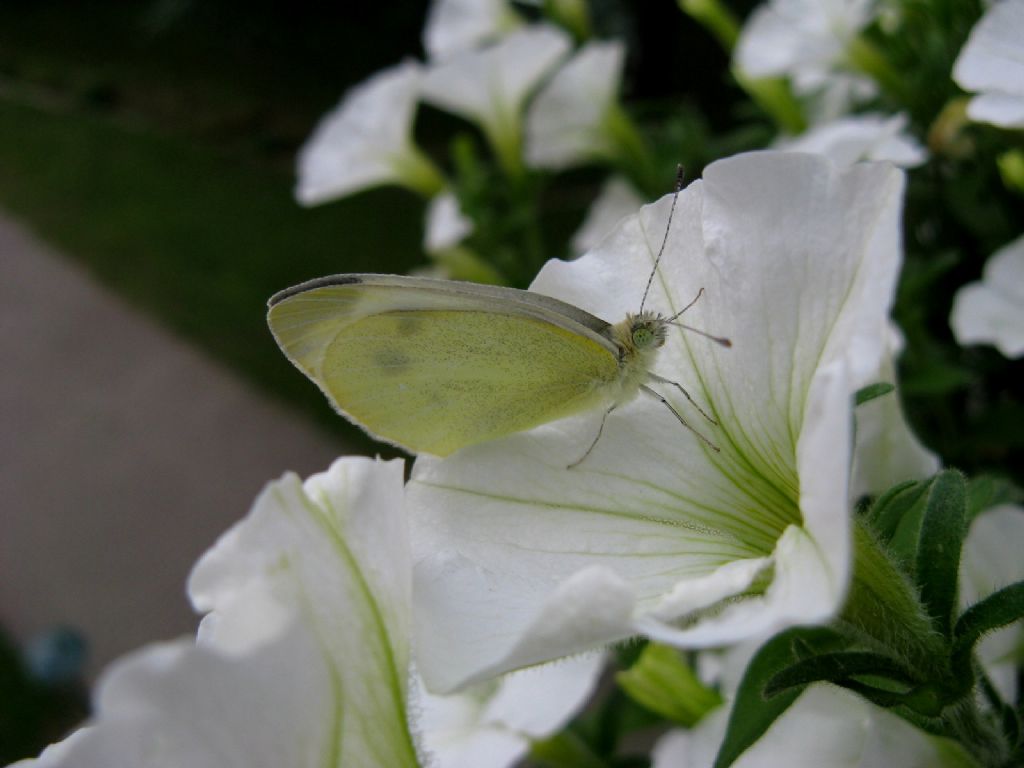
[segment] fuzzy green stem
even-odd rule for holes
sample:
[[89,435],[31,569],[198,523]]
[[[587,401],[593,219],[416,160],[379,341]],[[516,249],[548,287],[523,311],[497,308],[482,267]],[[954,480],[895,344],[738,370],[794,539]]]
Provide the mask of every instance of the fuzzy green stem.
[[465,246],[457,245],[452,247],[443,249],[430,254],[432,259],[447,270],[451,279],[496,285],[508,285],[508,280],[496,269],[484,260],[473,250]]
[[[944,660],[949,656],[945,641],[934,629],[912,585],[892,561],[865,525],[858,521],[854,524],[854,570],[852,584],[840,620],[855,628],[863,635],[900,656],[924,679],[935,679],[935,660]],[[941,669],[938,676],[946,676],[947,670]]]
[[1004,185],[1008,189],[1020,195],[1024,195],[1024,150],[1018,149],[1010,149],[997,157],[997,166]]
[[604,122],[605,128],[612,140],[614,158],[625,173],[652,199],[659,197],[665,190],[664,183],[658,177],[653,157],[647,144],[637,127],[628,114],[620,105],[613,103],[605,115]]
[[684,12],[700,23],[715,37],[726,52],[731,55],[739,35],[739,25],[737,20],[730,10],[717,0],[678,0],[679,7]]
[[734,67],[733,74],[738,83],[751,97],[773,120],[782,132],[796,136],[806,130],[807,122],[800,104],[793,92],[789,82],[784,78],[779,77],[759,78],[751,78]]
[[945,710],[940,719],[944,730],[964,747],[976,760],[981,766],[1005,766],[1011,750],[1005,739],[996,727],[992,719],[982,715],[973,696],[968,696]]
[[891,65],[887,58],[879,49],[863,36],[858,36],[851,40],[846,50],[846,58],[852,68],[870,77],[875,81],[888,93],[902,103],[907,103],[909,94],[906,89],[905,80]]
[[405,153],[395,156],[393,163],[398,173],[400,184],[428,199],[432,198],[445,187],[445,177],[435,164],[421,150],[411,145]]
[[587,744],[573,731],[567,729],[545,739],[536,741],[532,744],[530,754],[531,762],[535,762],[543,766],[571,766],[575,768],[608,768],[608,764],[602,758],[595,754]]
[[523,162],[522,153],[522,134],[520,121],[517,115],[508,115],[482,127],[485,134],[498,163],[509,179],[515,186],[524,182],[526,175],[526,168]]
[[544,0],[543,8],[546,15],[571,32],[577,44],[589,39],[592,34],[590,16],[586,0]]
[[959,742],[982,766],[998,766],[1008,752],[1004,740],[992,721],[980,712],[973,694],[969,693],[958,701],[943,708],[943,682],[952,679],[949,663],[949,648],[945,640],[934,628],[913,587],[865,525],[858,520],[854,526],[854,571],[852,585],[839,621],[856,630],[866,640],[903,659],[921,680],[938,681],[939,688],[928,685],[918,689],[918,700],[931,695],[935,700],[935,718],[930,720],[941,732]]
[[969,157],[974,151],[974,145],[972,140],[964,134],[964,128],[968,125],[967,108],[970,98],[962,96],[950,100],[939,113],[929,128],[927,135],[928,148],[934,153],[956,158],[962,158]]

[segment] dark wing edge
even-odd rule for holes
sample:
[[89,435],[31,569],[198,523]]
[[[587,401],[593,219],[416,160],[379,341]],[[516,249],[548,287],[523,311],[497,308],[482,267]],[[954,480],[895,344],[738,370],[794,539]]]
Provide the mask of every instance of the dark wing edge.
[[423,277],[368,273],[353,273],[332,275],[309,280],[275,293],[268,301],[268,308],[272,308],[288,299],[320,288],[350,285],[378,286],[391,288],[425,290],[443,296],[463,297],[475,299],[493,299],[514,304],[525,313],[538,319],[565,327],[565,322],[559,322],[559,318],[567,318],[580,328],[569,328],[595,340],[616,356],[619,351],[608,335],[611,324],[573,305],[542,294],[507,287]]

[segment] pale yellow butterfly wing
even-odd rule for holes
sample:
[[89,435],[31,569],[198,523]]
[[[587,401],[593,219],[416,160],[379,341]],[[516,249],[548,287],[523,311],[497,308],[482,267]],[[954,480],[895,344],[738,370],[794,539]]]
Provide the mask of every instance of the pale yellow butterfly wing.
[[461,447],[529,428],[598,405],[606,396],[604,388],[619,377],[615,346],[601,333],[608,324],[568,304],[527,292],[428,279],[372,275],[350,275],[315,281],[274,296],[267,321],[286,355],[318,385],[338,411],[376,436],[417,452],[447,455]]

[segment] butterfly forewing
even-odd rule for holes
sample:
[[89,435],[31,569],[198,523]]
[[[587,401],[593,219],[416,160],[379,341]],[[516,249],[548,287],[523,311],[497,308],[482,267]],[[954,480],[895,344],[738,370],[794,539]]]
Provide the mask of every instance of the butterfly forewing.
[[592,407],[603,399],[602,389],[619,376],[615,347],[599,331],[608,324],[572,306],[522,291],[498,289],[412,278],[343,275],[338,281],[289,292],[273,299],[268,322],[285,353],[322,389],[337,409],[378,437],[418,452],[446,455],[463,446],[525,429]]

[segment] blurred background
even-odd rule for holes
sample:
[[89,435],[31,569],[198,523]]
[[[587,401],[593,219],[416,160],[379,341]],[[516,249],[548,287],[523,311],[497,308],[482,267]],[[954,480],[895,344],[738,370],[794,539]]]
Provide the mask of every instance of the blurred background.
[[[309,278],[340,272],[408,272],[428,263],[422,250],[424,201],[407,191],[386,186],[307,210],[293,200],[295,154],[315,125],[349,87],[406,57],[424,58],[420,37],[428,2],[307,3],[278,0],[163,0],[79,3],[72,0],[7,0],[0,7],[0,567],[0,763],[36,752],[80,719],[86,710],[85,683],[110,660],[146,642],[190,633],[196,624],[183,592],[189,568],[218,535],[244,515],[263,483],[289,469],[305,474],[323,469],[338,453],[379,451],[393,456],[331,413],[317,390],[281,356],[265,326],[265,301],[273,292]],[[954,288],[979,276],[984,257],[1010,237],[1014,201],[976,198],[969,182],[942,187],[949,169],[937,166],[912,177],[908,257],[897,315],[908,338],[903,397],[916,430],[948,461],[969,470],[996,465],[1020,476],[1022,405],[1013,385],[1022,370],[989,348],[959,349],[946,323]],[[590,4],[598,31],[625,39],[629,48],[624,95],[640,124],[657,125],[663,191],[671,191],[676,162],[684,162],[691,179],[714,158],[768,144],[774,129],[730,78],[728,57],[710,35],[669,0],[597,0]],[[606,173],[595,167],[563,172],[543,190],[545,254],[560,257]],[[452,135],[472,128],[453,117],[421,105],[416,122],[416,139],[433,157],[445,156]],[[962,251],[925,253],[936,232]],[[728,3],[741,18],[755,2]]]
[[354,82],[418,49],[425,3],[157,2],[6,2],[0,5],[0,356],[0,764],[37,752],[86,715],[88,682],[111,660],[143,644],[194,632],[196,621],[185,596],[186,577],[197,556],[246,511],[264,483],[289,469],[305,475],[324,469],[337,454],[374,448],[330,413],[313,388],[281,355],[265,327],[265,305],[270,293],[311,276],[353,270],[405,271],[421,260],[418,229],[393,225],[421,218],[421,203],[408,193],[384,189],[308,211],[292,200],[294,154],[324,111]]

